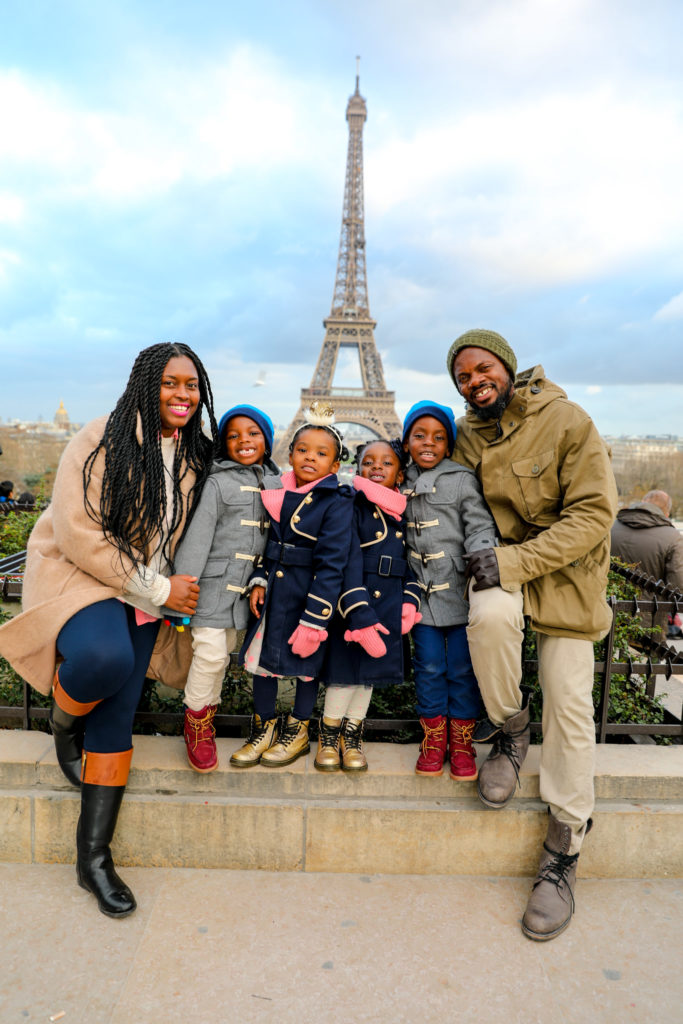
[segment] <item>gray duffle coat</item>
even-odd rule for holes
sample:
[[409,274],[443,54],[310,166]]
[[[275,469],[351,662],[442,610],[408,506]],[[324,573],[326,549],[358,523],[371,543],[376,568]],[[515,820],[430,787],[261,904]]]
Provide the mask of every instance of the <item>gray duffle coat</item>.
[[406,480],[401,489],[408,497],[406,512],[407,546],[409,550],[409,562],[418,580],[422,593],[421,607],[422,625],[453,626],[467,623],[468,603],[465,597],[466,583],[464,553],[496,546],[497,538],[495,524],[482,495],[480,486],[473,471],[449,459],[445,459],[435,467],[422,472],[412,463],[406,473]]
[[270,524],[261,499],[261,488],[275,489],[282,486],[277,466],[268,457],[262,465],[244,466],[227,459],[215,461],[204,487],[198,507],[175,557],[175,573],[198,576],[200,591],[197,609],[191,620],[191,627],[234,628],[238,630],[246,628],[249,617],[249,606],[246,596],[248,579],[260,561],[266,546]]

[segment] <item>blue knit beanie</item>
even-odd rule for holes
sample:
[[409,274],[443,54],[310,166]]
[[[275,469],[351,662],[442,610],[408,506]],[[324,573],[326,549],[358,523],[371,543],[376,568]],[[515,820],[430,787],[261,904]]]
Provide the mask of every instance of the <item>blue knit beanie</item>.
[[244,416],[255,422],[264,435],[265,441],[265,456],[271,456],[274,438],[274,429],[272,421],[267,414],[255,407],[247,404],[242,404],[231,408],[221,417],[218,428],[218,432],[221,444],[224,448],[224,433],[230,420],[237,416]]
[[441,422],[446,430],[448,438],[448,454],[452,454],[457,430],[453,411],[451,408],[429,400],[424,400],[416,403],[410,408],[404,420],[402,436],[402,442],[406,442],[411,429],[416,420],[424,416],[432,416]]

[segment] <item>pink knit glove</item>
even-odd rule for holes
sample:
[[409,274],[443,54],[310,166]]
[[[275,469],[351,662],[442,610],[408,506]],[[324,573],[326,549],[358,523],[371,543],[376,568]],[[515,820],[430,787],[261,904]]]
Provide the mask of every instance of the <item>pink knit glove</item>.
[[409,633],[415,624],[421,621],[422,616],[415,605],[405,602],[402,606],[401,621],[401,630],[402,634]]
[[317,651],[321,643],[328,638],[328,634],[326,630],[319,630],[299,623],[287,642],[292,646],[292,652],[297,655],[303,658],[309,657]]
[[371,657],[376,658],[382,657],[386,652],[386,645],[379,635],[380,632],[389,636],[389,630],[380,623],[355,630],[346,630],[343,637],[347,641],[353,641],[358,643]]

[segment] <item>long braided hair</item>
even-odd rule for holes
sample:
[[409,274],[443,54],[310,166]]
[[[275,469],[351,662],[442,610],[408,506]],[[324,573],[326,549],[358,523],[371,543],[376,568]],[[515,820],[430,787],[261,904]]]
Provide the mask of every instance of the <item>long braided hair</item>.
[[[142,350],[134,362],[126,388],[109,417],[101,440],[86,460],[83,470],[84,501],[88,516],[101,525],[105,537],[136,566],[147,562],[149,546],[163,538],[162,555],[174,569],[170,546],[173,533],[183,517],[183,501],[179,485],[189,471],[195,471],[195,481],[188,495],[185,531],[210,470],[218,439],[211,387],[203,364],[190,347],[181,343],[159,343]],[[167,525],[167,501],[161,443],[160,393],[164,370],[170,359],[184,355],[192,361],[197,371],[200,399],[194,414],[185,427],[179,429],[173,464],[173,506],[170,521]],[[100,451],[105,452],[99,507],[94,507],[88,494],[93,474],[93,468]],[[201,417],[203,406],[207,411],[211,426],[212,440],[202,432]],[[142,424],[142,444],[137,439],[138,413]]]

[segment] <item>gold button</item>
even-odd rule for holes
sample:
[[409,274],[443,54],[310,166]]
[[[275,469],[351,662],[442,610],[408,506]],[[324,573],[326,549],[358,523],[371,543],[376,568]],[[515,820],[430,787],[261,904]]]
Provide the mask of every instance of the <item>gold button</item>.
[[300,520],[300,516],[296,515],[295,514],[292,518],[292,522],[294,523],[298,523]]
[[322,614],[325,618],[326,617],[330,615],[330,609],[326,608],[322,610]]
[[375,537],[379,539],[382,538],[383,534],[383,532],[381,531],[376,531]]
[[379,519],[379,515],[377,511],[373,512],[373,518],[377,519],[378,517]]
[[276,577],[279,578],[283,578],[284,576],[284,572],[281,570],[277,570],[276,573]]
[[310,495],[309,495],[304,499],[305,504],[309,504],[313,501],[313,497]]
[[373,593],[373,597],[375,598],[379,598],[381,596],[381,592],[379,590],[375,590]]
[[402,538],[403,536],[403,532],[401,531],[396,531],[395,535],[396,535],[397,538]]

